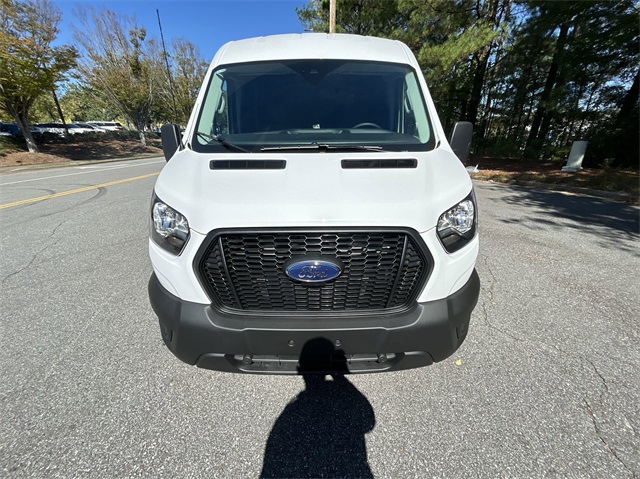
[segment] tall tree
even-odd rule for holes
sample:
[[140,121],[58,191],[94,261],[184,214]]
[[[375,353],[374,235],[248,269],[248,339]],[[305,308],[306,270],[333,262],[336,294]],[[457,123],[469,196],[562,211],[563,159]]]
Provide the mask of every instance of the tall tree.
[[[510,33],[500,52],[499,65],[495,61],[492,70],[492,103],[485,114],[488,121],[480,136],[484,145],[499,143],[504,153],[518,152],[526,140],[526,132],[529,127],[534,103],[534,95],[544,84],[548,66],[548,59],[553,46],[552,41],[539,31],[533,30],[527,20],[526,10],[520,12],[512,18],[520,18],[510,26]],[[510,145],[511,151],[505,151],[506,145]]]
[[[451,124],[468,110],[470,84],[469,63],[472,55],[491,44],[501,33],[495,25],[502,17],[500,8],[496,10],[494,23],[477,21],[473,14],[474,7],[478,4],[484,5],[489,0],[338,0],[336,26],[338,32],[378,36],[402,40],[411,48],[424,71],[445,125]],[[311,0],[305,7],[297,9],[298,15],[305,28],[315,31],[327,31],[329,2],[325,0]],[[491,0],[501,5],[511,2],[507,0]]]
[[[599,1],[589,2],[555,2],[547,0],[530,2],[532,13],[529,21],[533,31],[542,32],[553,39],[544,85],[537,98],[537,104],[530,129],[527,145],[538,151],[543,144],[556,142],[569,131],[579,134],[581,127],[576,128],[576,118],[607,109],[605,93],[611,83],[618,83],[635,72],[638,60],[638,7],[634,0]],[[592,120],[578,122],[584,127]]]
[[[336,31],[340,33],[346,33],[362,35],[388,36],[403,21],[398,9],[397,0],[337,0]],[[296,9],[299,18],[306,30],[322,33],[329,31],[329,0],[310,0],[306,6]]]
[[134,18],[122,16],[106,8],[96,9],[89,7],[78,11],[80,25],[74,29],[74,36],[83,49],[82,58],[78,68],[91,87],[101,92],[105,99],[115,107],[138,131],[142,145],[146,147],[145,129],[151,120],[152,116],[154,97],[157,87],[157,80],[152,59],[149,55],[146,39],[146,29],[138,24]]
[[194,105],[208,66],[201,56],[197,47],[185,38],[177,38],[172,41],[170,50],[165,61],[164,53],[156,42],[150,42],[150,54],[154,61],[155,71],[158,81],[158,91],[155,97],[154,114],[154,119],[186,125]]
[[58,35],[58,27],[61,17],[60,11],[48,0],[0,0],[0,77],[0,108],[13,117],[23,134],[30,152],[39,152],[29,128],[29,110],[38,97],[45,94],[50,95],[56,84],[75,64],[77,53],[74,47],[66,45],[53,47],[52,43]]
[[393,37],[402,41],[410,47],[416,56],[422,68],[439,111],[445,128],[451,127],[453,122],[467,115],[472,85],[472,63],[473,55],[490,45],[500,33],[488,22],[479,22],[473,13],[477,2],[470,0],[399,0],[398,5],[404,20],[403,25],[394,31]]
[[488,29],[491,29],[492,39],[473,53],[471,65],[473,69],[472,84],[468,106],[466,114],[466,119],[474,124],[478,124],[478,112],[481,102],[490,57],[495,54],[494,49],[506,36],[506,27],[511,11],[511,6],[512,0],[476,0],[475,5],[473,9],[476,20],[475,24],[483,26]]

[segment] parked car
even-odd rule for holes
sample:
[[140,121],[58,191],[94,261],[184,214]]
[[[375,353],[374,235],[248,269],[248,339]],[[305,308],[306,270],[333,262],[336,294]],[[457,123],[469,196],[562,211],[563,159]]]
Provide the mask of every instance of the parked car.
[[168,349],[185,363],[219,371],[268,374],[384,372],[425,366],[448,358],[460,347],[468,333],[471,313],[478,301],[480,284],[475,265],[479,249],[477,205],[472,183],[460,159],[468,153],[472,131],[470,122],[458,122],[449,142],[443,129],[420,67],[411,50],[401,42],[371,37],[311,33],[270,36],[227,43],[214,57],[183,136],[178,125],[162,126],[162,144],[167,164],[159,174],[151,200],[149,252],[154,271],[149,282],[149,300],[160,321],[160,333]]
[[124,128],[119,122],[109,121],[87,121],[86,123],[90,124],[91,125],[96,126],[104,130],[114,131],[123,130]]
[[50,123],[37,123],[36,126],[40,129],[42,133],[48,133],[57,135],[62,136],[65,132],[64,125],[61,123],[48,122]]
[[87,133],[95,132],[97,130],[90,126],[91,125],[83,126],[80,124],[76,123],[71,123],[67,125],[70,134]]
[[[35,125],[40,128],[42,132],[55,134],[58,135],[65,135],[65,125],[62,123],[39,123]],[[93,128],[80,126],[79,124],[73,123],[67,123],[66,127],[69,133],[70,134],[74,134],[90,132],[94,131]]]
[[[22,133],[19,127],[16,123],[10,123],[0,122],[0,135],[7,136],[22,136]],[[40,128],[34,125],[30,125],[30,130],[32,134],[39,134],[43,132]]]
[[90,132],[101,133],[108,131],[95,125],[89,124],[90,123],[79,122],[75,122],[74,124],[81,128],[83,128],[90,131]]
[[20,134],[20,131],[18,125],[14,123],[8,123],[0,122],[0,135],[3,136],[12,136]]

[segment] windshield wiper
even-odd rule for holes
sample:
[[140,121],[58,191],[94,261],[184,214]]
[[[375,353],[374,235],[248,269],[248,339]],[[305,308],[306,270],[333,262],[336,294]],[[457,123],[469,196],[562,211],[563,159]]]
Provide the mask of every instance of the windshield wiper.
[[263,147],[260,151],[271,151],[294,150],[315,150],[324,151],[347,150],[372,151],[380,152],[384,151],[381,146],[371,145],[344,145],[322,144],[306,144],[304,145],[291,145],[267,147]]
[[229,142],[223,137],[219,135],[215,136],[197,130],[197,135],[198,135],[206,139],[213,140],[218,142],[228,149],[232,150],[246,153],[250,153],[250,151],[246,149],[234,144]]

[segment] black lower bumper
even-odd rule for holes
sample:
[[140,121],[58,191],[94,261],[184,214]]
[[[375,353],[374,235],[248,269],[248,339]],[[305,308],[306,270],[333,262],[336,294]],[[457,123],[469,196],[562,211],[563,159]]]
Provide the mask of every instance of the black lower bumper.
[[424,303],[418,303],[408,310],[399,313],[365,316],[346,316],[306,317],[302,314],[296,317],[238,315],[221,312],[208,305],[183,301],[169,293],[153,274],[149,282],[149,294],[151,305],[159,318],[162,336],[168,348],[182,361],[203,368],[229,372],[280,374],[295,374],[303,372],[348,372],[353,373],[376,372],[415,368],[441,361],[452,355],[461,345],[467,334],[471,313],[478,301],[480,285],[475,269],[468,282],[459,290],[445,299]]

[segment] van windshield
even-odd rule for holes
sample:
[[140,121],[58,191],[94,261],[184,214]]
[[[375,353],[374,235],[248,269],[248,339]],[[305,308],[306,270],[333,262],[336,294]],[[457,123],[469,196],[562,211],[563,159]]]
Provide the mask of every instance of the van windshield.
[[192,146],[195,151],[210,152],[222,151],[226,148],[242,151],[270,151],[277,148],[298,148],[302,151],[313,151],[312,146],[335,148],[365,147],[372,150],[411,151],[432,149],[435,143],[430,122],[416,73],[408,65],[344,60],[293,60],[239,64],[220,67],[212,74],[192,139]]

